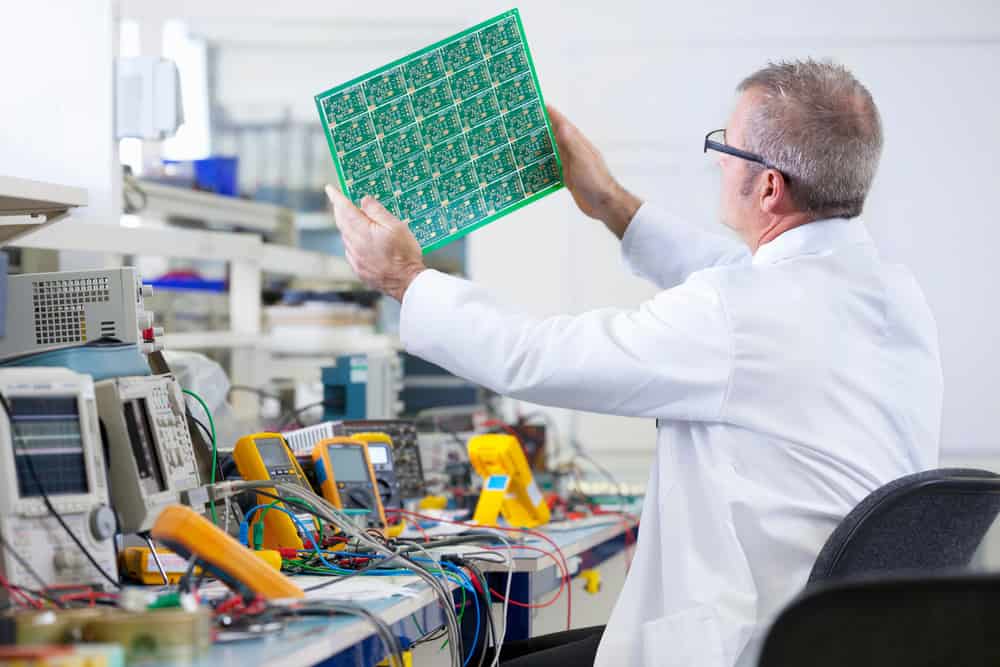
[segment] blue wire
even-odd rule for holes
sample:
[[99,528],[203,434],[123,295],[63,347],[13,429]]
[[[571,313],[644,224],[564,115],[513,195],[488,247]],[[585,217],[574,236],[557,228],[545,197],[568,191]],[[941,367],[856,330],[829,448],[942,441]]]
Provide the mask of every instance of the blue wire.
[[[255,512],[264,508],[268,508],[282,512],[289,516],[300,532],[305,535],[309,535],[310,531],[306,529],[304,525],[298,517],[286,508],[277,505],[263,504],[258,504],[252,508],[245,516],[240,526],[240,532],[241,538],[244,534],[244,525],[249,525],[249,522]],[[323,565],[331,569],[337,569],[326,560],[318,546],[315,539],[311,540],[314,551]]]
[[[438,565],[458,576],[458,584],[472,593],[476,619],[476,625],[472,644],[463,662],[463,667],[467,667],[477,645],[480,632],[481,620],[479,607],[478,592],[468,575],[460,568],[447,561],[441,561]],[[286,508],[270,504],[258,504],[248,511],[240,525],[240,536],[242,541],[246,542],[249,524],[254,513],[265,508],[282,512],[289,516],[302,534],[310,534],[298,517]],[[333,571],[346,574],[355,572],[331,565],[324,557],[315,540],[311,540],[313,550],[324,566]],[[410,569],[397,569],[395,570],[376,570],[365,574],[373,576],[398,576],[412,573]],[[350,557],[366,557],[371,558],[372,554],[354,554],[350,552],[338,552],[339,555]],[[424,558],[413,558],[414,561],[429,561]]]
[[471,578],[460,568],[447,561],[442,561],[441,564],[444,568],[457,574],[462,581],[461,585],[471,591],[475,610],[476,620],[476,625],[473,639],[468,653],[463,662],[463,667],[467,667],[477,645],[480,631],[481,621],[479,607],[478,591],[472,583]]

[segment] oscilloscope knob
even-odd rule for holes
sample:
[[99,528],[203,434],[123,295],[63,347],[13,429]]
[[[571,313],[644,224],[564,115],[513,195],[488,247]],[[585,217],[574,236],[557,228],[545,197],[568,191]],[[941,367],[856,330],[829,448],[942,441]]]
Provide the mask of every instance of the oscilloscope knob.
[[102,505],[98,505],[91,513],[89,521],[90,529],[93,536],[99,541],[103,541],[109,539],[115,534],[116,528],[116,519],[114,513],[108,506]]
[[72,572],[78,569],[80,564],[79,559],[83,557],[68,548],[62,547],[54,549],[53,556],[53,566],[56,572],[62,574]]

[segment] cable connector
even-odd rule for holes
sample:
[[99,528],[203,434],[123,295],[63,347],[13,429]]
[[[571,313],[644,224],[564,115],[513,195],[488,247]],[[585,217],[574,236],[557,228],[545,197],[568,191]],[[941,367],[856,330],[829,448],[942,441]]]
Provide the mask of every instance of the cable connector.
[[248,538],[249,528],[248,523],[244,520],[239,527],[239,541],[242,546],[248,544]]
[[253,550],[259,550],[263,547],[264,527],[264,523],[260,521],[253,525],[252,531],[253,537]]
[[206,485],[205,488],[212,501],[221,501],[233,496],[243,490],[237,488],[235,481],[226,481],[224,482],[217,482],[214,484]]

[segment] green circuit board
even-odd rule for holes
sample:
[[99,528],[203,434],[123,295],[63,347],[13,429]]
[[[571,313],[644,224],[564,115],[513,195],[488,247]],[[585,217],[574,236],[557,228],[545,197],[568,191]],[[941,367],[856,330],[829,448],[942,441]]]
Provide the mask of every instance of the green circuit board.
[[518,9],[512,9],[473,27],[315,96],[315,102],[325,131],[342,190],[357,204],[366,194],[377,199],[410,226],[425,253],[449,243],[562,187],[562,167]]

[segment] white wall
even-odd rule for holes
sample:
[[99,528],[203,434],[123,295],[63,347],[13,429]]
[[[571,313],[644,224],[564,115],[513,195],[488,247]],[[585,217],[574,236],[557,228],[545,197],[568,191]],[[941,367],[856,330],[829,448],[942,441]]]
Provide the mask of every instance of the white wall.
[[[724,124],[736,82],[771,58],[832,57],[846,63],[871,89],[885,119],[886,147],[879,177],[864,217],[885,255],[909,265],[923,285],[940,326],[947,385],[943,443],[952,456],[991,457],[997,449],[993,437],[993,379],[1000,376],[1000,357],[992,353],[992,342],[1000,339],[1000,320],[991,309],[995,276],[992,254],[1000,239],[991,202],[999,182],[992,161],[1000,145],[996,85],[1000,62],[1000,4],[986,0],[942,3],[929,1],[807,0],[779,5],[719,0],[692,3],[523,0],[519,5],[545,96],[573,118],[604,151],[615,172],[630,188],[710,228],[716,228],[717,175],[700,150],[704,133]],[[191,22],[224,43],[222,94],[247,112],[288,104],[295,114],[312,115],[312,94],[509,7],[509,2],[384,1],[367,5],[341,0],[286,0],[279,4],[178,0],[165,9],[153,0],[123,0],[124,16],[167,11]],[[634,305],[652,293],[649,287],[622,273],[614,240],[597,224],[576,213],[564,191],[469,236],[470,272],[505,298],[543,315],[607,305]],[[653,438],[653,423],[588,415],[560,415],[562,425],[628,475],[643,479]]]
[[[831,57],[849,66],[871,88],[883,114],[887,139],[881,170],[864,217],[884,254],[911,267],[923,287],[939,322],[947,388],[942,442],[949,458],[974,454],[985,459],[999,452],[993,427],[994,379],[1000,376],[1000,359],[992,353],[993,341],[1000,339],[1000,321],[989,306],[997,279],[992,255],[1000,240],[992,199],[1000,182],[991,164],[1000,143],[1000,127],[996,122],[996,73],[1000,67],[1000,6],[994,3],[961,3],[950,13],[928,3],[803,2],[772,15],[749,3],[709,2],[691,6],[645,4],[635,13],[621,10],[617,21],[591,15],[590,24],[562,35],[557,17],[533,6],[522,11],[545,93],[591,135],[626,186],[694,221],[716,228],[717,175],[699,146],[705,131],[724,125],[734,87],[742,77],[773,58]],[[616,242],[596,224],[581,217],[564,194],[470,237],[473,275],[540,313],[636,303],[652,291],[623,274],[616,256]],[[632,442],[646,448],[654,441],[650,423],[581,414],[575,422],[577,436],[609,454]]]
[[5,4],[0,22],[0,117],[0,174],[53,182],[87,189],[90,205],[72,215],[77,218],[117,224],[120,210],[120,175],[117,170],[117,148],[113,138],[113,56],[116,43],[112,0],[38,0]]

